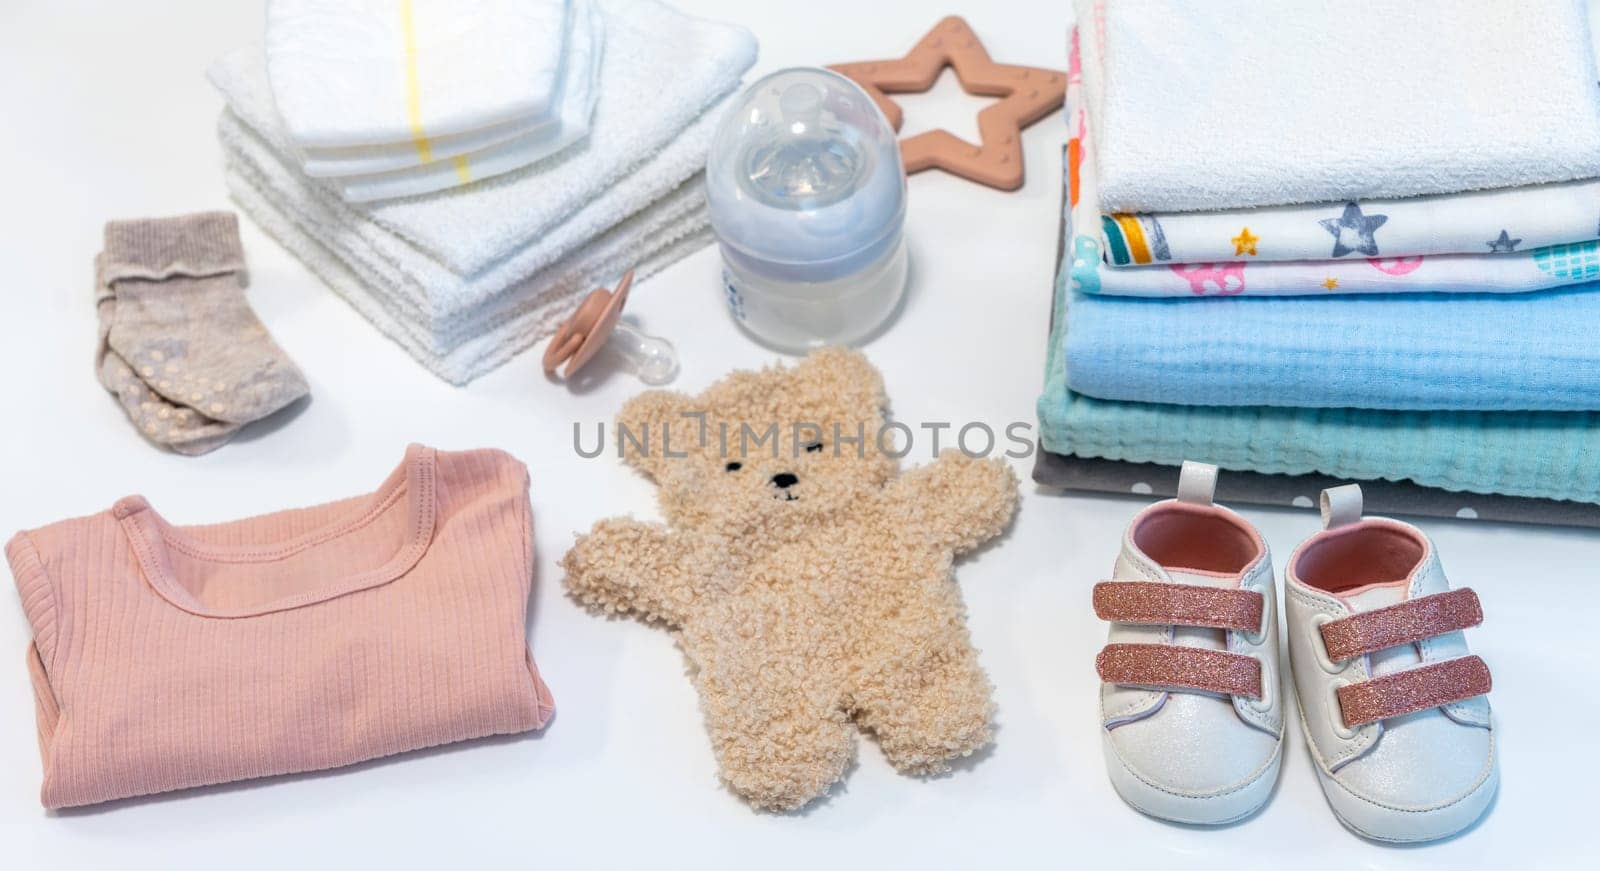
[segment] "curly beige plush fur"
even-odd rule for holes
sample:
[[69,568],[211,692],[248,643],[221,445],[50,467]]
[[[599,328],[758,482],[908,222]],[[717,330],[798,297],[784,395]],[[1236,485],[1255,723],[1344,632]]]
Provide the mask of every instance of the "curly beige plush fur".
[[[904,475],[877,439],[886,403],[880,374],[859,353],[824,348],[793,367],[736,372],[694,397],[663,391],[646,392],[627,403],[617,421],[625,458],[656,481],[668,526],[618,518],[599,521],[562,559],[568,589],[579,601],[604,612],[630,612],[672,627],[690,662],[723,778],[731,788],[764,810],[798,809],[840,781],[855,752],[854,725],[874,733],[888,759],[904,773],[937,773],[991,739],[991,688],[969,639],[951,560],[1003,532],[1017,506],[1017,481],[1006,464],[949,451]],[[776,439],[755,444],[776,423]]]

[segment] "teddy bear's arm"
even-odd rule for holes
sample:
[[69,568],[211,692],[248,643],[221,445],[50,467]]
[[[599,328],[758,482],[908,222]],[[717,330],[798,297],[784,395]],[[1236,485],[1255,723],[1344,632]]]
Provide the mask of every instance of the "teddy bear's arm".
[[625,517],[600,520],[588,534],[579,536],[571,550],[561,559],[567,588],[581,603],[612,612],[633,612],[649,619],[680,626],[692,611],[704,582],[716,569],[707,560],[707,549],[695,546],[690,539],[659,524],[642,523]]
[[1017,483],[1013,472],[1002,459],[975,459],[955,449],[941,452],[935,462],[906,471],[894,484],[892,496],[902,512],[907,527],[931,538],[937,546],[948,547],[958,554],[976,547],[1001,533],[1009,523],[1017,504]]

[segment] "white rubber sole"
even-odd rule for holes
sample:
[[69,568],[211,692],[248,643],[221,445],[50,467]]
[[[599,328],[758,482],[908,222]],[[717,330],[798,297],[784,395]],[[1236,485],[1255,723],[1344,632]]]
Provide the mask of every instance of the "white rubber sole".
[[1191,793],[1174,790],[1148,780],[1126,765],[1116,751],[1108,731],[1102,730],[1102,744],[1109,778],[1118,795],[1131,807],[1149,816],[1173,822],[1196,825],[1222,825],[1246,818],[1258,811],[1271,795],[1281,767],[1283,742],[1281,738],[1268,761],[1249,778],[1242,782],[1211,793]]

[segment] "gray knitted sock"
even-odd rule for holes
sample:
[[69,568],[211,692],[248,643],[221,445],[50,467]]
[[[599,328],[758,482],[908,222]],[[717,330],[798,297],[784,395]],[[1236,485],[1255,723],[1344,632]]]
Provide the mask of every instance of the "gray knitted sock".
[[117,395],[133,421],[150,438],[188,455],[208,452],[226,442],[242,425],[269,415],[309,392],[303,376],[267,333],[245,299],[241,279],[244,266],[236,219],[231,213],[212,212],[172,218],[109,222],[105,230],[105,249],[98,260],[97,305],[102,327],[96,367],[102,384]]

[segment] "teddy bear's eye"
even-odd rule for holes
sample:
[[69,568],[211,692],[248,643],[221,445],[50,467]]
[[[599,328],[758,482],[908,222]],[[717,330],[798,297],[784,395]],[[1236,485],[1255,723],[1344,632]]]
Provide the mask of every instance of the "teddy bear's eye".
[[729,461],[725,467],[726,471],[733,472],[740,470],[742,467],[742,463],[735,461]]
[[813,453],[820,452],[823,448],[822,442],[814,442],[805,446],[804,450],[809,453]]

